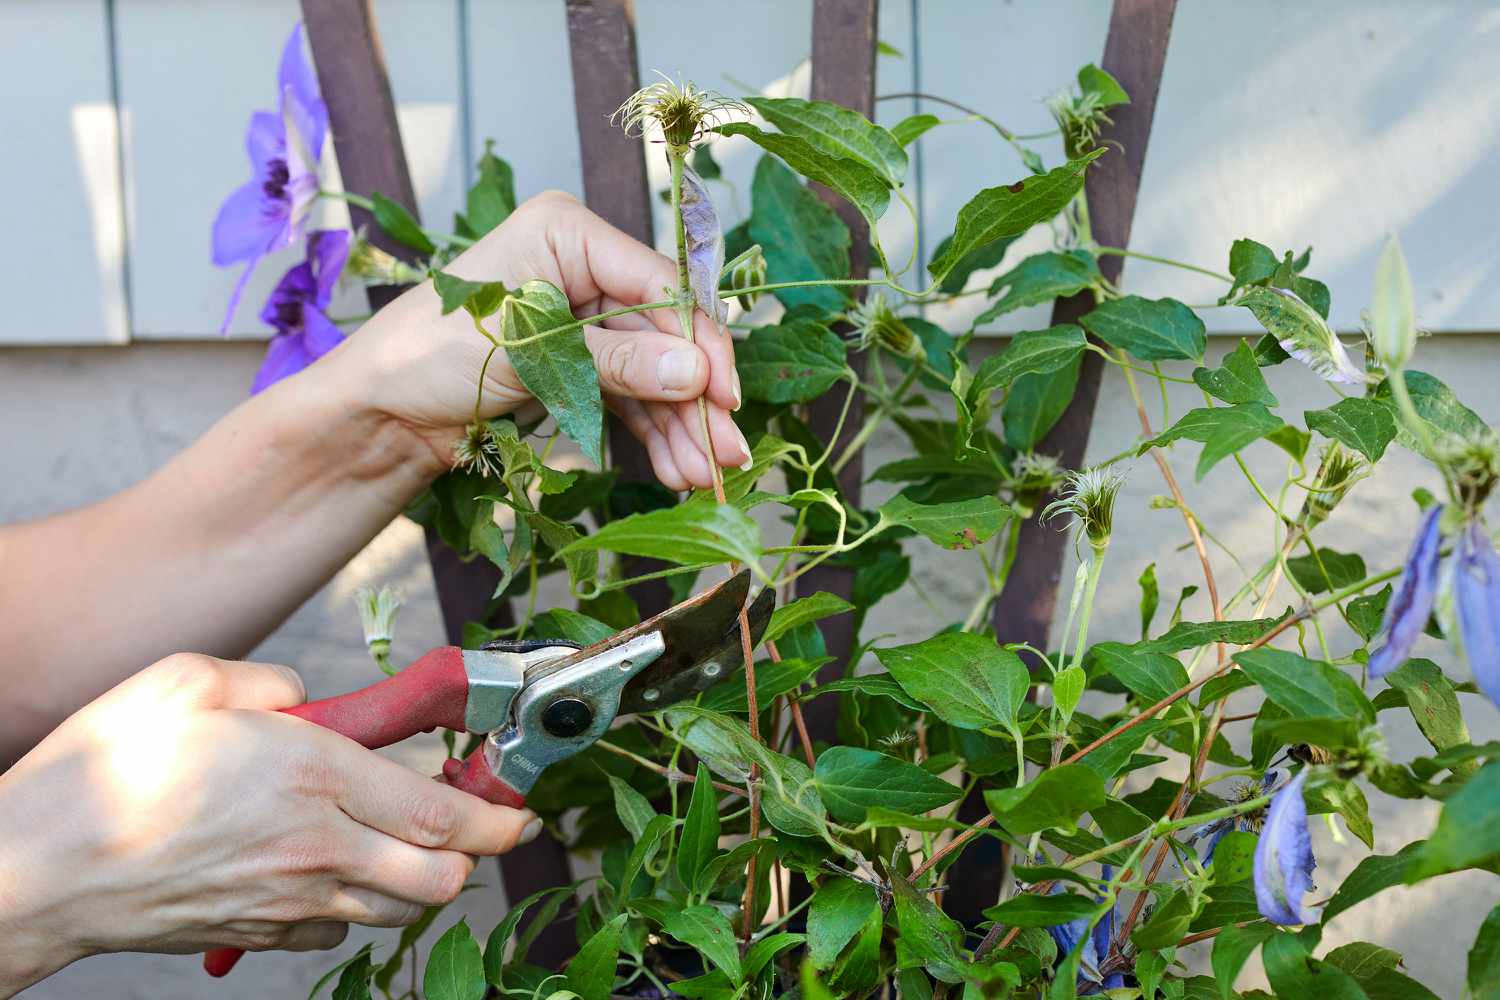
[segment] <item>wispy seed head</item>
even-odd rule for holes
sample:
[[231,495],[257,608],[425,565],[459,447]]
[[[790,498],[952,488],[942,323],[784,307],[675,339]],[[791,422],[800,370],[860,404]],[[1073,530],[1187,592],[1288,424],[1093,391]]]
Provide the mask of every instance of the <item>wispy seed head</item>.
[[632,94],[611,117],[611,121],[631,135],[642,135],[652,129],[659,129],[669,146],[679,149],[687,148],[707,129],[715,127],[732,114],[749,114],[749,108],[741,102],[710,90],[700,90],[691,82],[675,81],[660,73],[661,78]]
[[1096,547],[1107,544],[1112,533],[1113,511],[1116,500],[1124,482],[1123,477],[1106,469],[1096,468],[1070,474],[1063,495],[1044,509],[1043,518],[1049,518],[1062,514],[1070,514],[1090,543]]

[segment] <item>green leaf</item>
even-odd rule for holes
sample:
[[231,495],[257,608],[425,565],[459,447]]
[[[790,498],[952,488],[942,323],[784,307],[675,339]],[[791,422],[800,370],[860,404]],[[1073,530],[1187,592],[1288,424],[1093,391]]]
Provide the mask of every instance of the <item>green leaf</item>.
[[1220,997],[1224,1000],[1232,1000],[1236,995],[1233,989],[1233,984],[1248,959],[1275,931],[1274,927],[1264,923],[1256,922],[1243,927],[1228,925],[1216,938],[1212,950],[1211,964]]
[[444,271],[433,271],[432,277],[434,288],[441,300],[441,315],[447,315],[462,307],[477,319],[483,319],[497,311],[509,291],[502,282],[476,282],[458,278]]
[[638,842],[642,837],[647,826],[658,814],[647,799],[622,779],[614,775],[607,776],[613,792],[616,811],[623,825],[630,834],[633,840]]
[[1475,1000],[1495,1000],[1500,997],[1500,906],[1496,906],[1486,917],[1479,930],[1474,943],[1468,954],[1466,982]]
[[[315,1000],[325,985],[338,978],[336,990],[344,984],[343,972],[363,959],[368,957],[373,947],[373,943],[366,943],[354,954],[323,974],[314,985],[308,995],[308,1000]],[[349,989],[357,991],[362,978],[365,993],[352,992],[348,995],[347,1000],[365,1000],[368,995],[368,980],[375,972],[371,967],[367,973],[362,969],[350,977],[355,982],[350,985]],[[346,1000],[336,996],[335,1000]]]
[[841,614],[853,610],[853,606],[841,597],[824,591],[820,591],[777,608],[773,612],[762,639],[764,643],[774,642],[787,632],[806,623]]
[[1401,955],[1395,951],[1366,942],[1353,942],[1334,949],[1327,954],[1322,961],[1343,971],[1359,981],[1369,979],[1384,971],[1394,969],[1401,961]]
[[1155,562],[1147,565],[1138,579],[1138,583],[1141,589],[1141,597],[1139,605],[1141,624],[1141,639],[1145,642],[1149,637],[1150,627],[1159,606],[1159,590],[1155,570]]
[[374,192],[371,197],[375,221],[386,234],[404,245],[412,248],[425,255],[433,255],[437,249],[405,207],[379,192]]
[[1086,685],[1087,676],[1084,670],[1075,664],[1064,669],[1054,676],[1052,683],[1054,704],[1065,723],[1071,718],[1081,698]]
[[920,113],[909,116],[891,127],[890,131],[892,135],[902,147],[908,146],[921,136],[931,129],[941,124],[941,119],[934,115],[926,113]]
[[868,807],[879,806],[911,813],[922,813],[955,800],[960,796],[962,790],[914,764],[873,750],[847,746],[835,746],[823,751],[817,758],[814,774],[820,796],[832,816],[840,822],[855,823],[863,821]]
[[737,941],[726,917],[718,910],[708,905],[695,905],[681,910],[672,909],[663,922],[663,930],[682,943],[696,949],[737,985],[742,981],[742,971]]
[[917,892],[907,880],[893,872],[890,879],[897,921],[897,947],[898,967],[920,965],[941,982],[956,983],[961,981],[968,963],[958,949],[963,937],[963,929],[944,913],[925,895]]
[[823,184],[851,203],[863,216],[873,230],[888,206],[890,188],[886,181],[872,169],[857,160],[830,155],[802,137],[795,135],[768,133],[749,123],[728,123],[717,128],[720,134],[744,136],[780,158],[794,170],[810,180]]
[[1016,379],[1029,374],[1049,374],[1071,366],[1085,349],[1086,339],[1082,329],[1072,324],[1062,324],[1044,330],[1019,332],[1003,351],[988,358],[981,364],[971,391],[975,393],[990,393],[1010,386]]
[[[1403,666],[1387,675],[1385,680],[1393,688],[1404,692],[1408,706],[1419,728],[1435,749],[1442,751],[1469,744],[1470,737],[1453,687],[1438,666],[1430,660],[1417,658],[1406,661]],[[1455,774],[1470,775],[1476,766],[1472,761],[1454,765]]]
[[376,971],[374,982],[376,986],[383,991],[387,991],[396,974],[403,968],[407,952],[430,926],[437,916],[444,909],[441,905],[426,908],[417,921],[403,928],[397,942],[394,952]]
[[1245,403],[1226,407],[1208,407],[1191,410],[1166,431],[1139,447],[1137,453],[1142,455],[1152,447],[1160,447],[1180,439],[1199,441],[1205,445],[1197,464],[1196,477],[1200,480],[1217,462],[1260,438],[1267,436],[1283,426],[1283,422],[1262,404]]
[[1382,590],[1360,596],[1348,601],[1345,606],[1345,615],[1351,627],[1367,643],[1380,633],[1385,608],[1393,592],[1393,585],[1387,584]]
[[747,97],[746,102],[783,133],[800,137],[829,156],[852,159],[869,168],[892,186],[899,186],[904,182],[909,160],[899,140],[883,127],[873,124],[857,112],[836,103],[788,98]]
[[1266,330],[1278,340],[1279,346],[1325,379],[1346,384],[1362,384],[1366,376],[1350,358],[1346,350],[1326,321],[1313,306],[1295,294],[1272,288],[1255,286],[1245,289],[1236,303],[1249,309]]
[[1030,683],[1029,672],[1016,654],[1001,648],[991,639],[971,633],[942,633],[920,643],[872,650],[877,658],[910,696],[931,707],[932,711],[949,724],[964,729],[1000,728],[1013,729]]
[[505,161],[493,154],[493,140],[486,140],[484,151],[478,163],[478,178],[466,195],[466,220],[477,236],[482,236],[503,222],[515,209],[517,205],[512,167]]
[[1102,148],[1094,150],[1042,175],[1023,179],[1012,184],[983,189],[961,209],[958,215],[951,244],[929,264],[928,269],[934,281],[939,282],[971,251],[1002,238],[1018,236],[1037,224],[1050,220],[1065,208],[1082,187],[1087,166],[1105,152]]
[[584,1000],[609,1000],[615,980],[622,930],[628,918],[626,914],[619,914],[600,927],[582,946],[565,967],[564,974],[569,988]]
[[736,365],[746,397],[753,400],[779,404],[807,402],[820,397],[848,374],[846,343],[822,323],[806,319],[790,318],[779,324],[756,328],[745,340],[736,344]]
[[[1480,416],[1459,401],[1454,393],[1439,379],[1426,373],[1409,369],[1404,372],[1407,389],[1418,417],[1424,422],[1429,436],[1440,443],[1449,435],[1467,438],[1494,440],[1494,434]],[[1397,428],[1397,440],[1405,447],[1430,459],[1436,458],[1427,452],[1420,439],[1405,427],[1395,403],[1388,379],[1377,387],[1373,398],[1390,409]]]
[[597,464],[601,462],[600,444],[603,426],[603,412],[598,375],[581,327],[522,344],[517,341],[575,322],[567,298],[557,287],[544,280],[529,280],[502,304],[502,327],[507,355],[521,381],[555,418],[560,428],[577,442],[585,455]]
[[989,790],[985,792],[985,801],[998,821],[1013,834],[1023,836],[1055,827],[1073,827],[1079,815],[1103,804],[1106,799],[1103,779],[1096,770],[1080,763],[1052,767],[1019,788]]
[[1179,890],[1157,907],[1149,919],[1134,930],[1130,938],[1137,948],[1144,950],[1173,947],[1187,934],[1195,913],[1193,895],[1187,888]]
[[465,920],[461,920],[440,937],[433,947],[423,976],[423,992],[429,1000],[482,1000],[487,988],[481,951]]
[[1234,240],[1229,253],[1229,270],[1234,280],[1229,296],[1242,287],[1268,282],[1275,274],[1280,263],[1274,252],[1269,247],[1247,238]]
[[1374,400],[1349,396],[1327,409],[1306,411],[1303,416],[1308,427],[1361,453],[1373,462],[1379,461],[1389,443],[1396,437],[1397,424],[1390,408]]
[[1092,898],[1068,893],[1045,895],[1034,893],[1022,893],[984,911],[984,917],[1011,927],[1052,927],[1090,916],[1099,909],[1099,903]]
[[[336,968],[338,979],[333,991],[333,1000],[371,1000],[370,983],[375,971],[370,955],[370,945],[366,944],[359,953]],[[321,986],[334,973],[330,972],[314,989],[312,996],[316,996]]]
[[1015,512],[992,496],[934,504],[919,504],[898,493],[878,509],[882,521],[913,529],[935,543],[950,549],[970,549],[989,540]]
[[1212,861],[1214,882],[1220,884],[1232,884],[1251,877],[1253,869],[1253,857],[1258,838],[1256,834],[1238,830],[1230,830],[1220,839],[1215,847]]
[[562,638],[587,647],[615,635],[616,629],[590,616],[564,608],[555,608],[534,617],[529,630],[529,635],[536,638]]
[[1124,350],[1138,359],[1149,361],[1201,358],[1206,350],[1206,332],[1203,323],[1189,307],[1174,299],[1148,300],[1135,295],[1104,302],[1081,318],[1080,322],[1089,331],[1113,347]]
[[1357,554],[1345,554],[1326,548],[1318,548],[1315,555],[1311,554],[1286,560],[1288,571],[1301,587],[1312,594],[1317,594],[1342,589],[1363,580],[1367,575],[1363,559]]
[[[757,704],[763,712],[776,697],[796,690],[804,683],[823,665],[832,661],[832,657],[825,656],[810,660],[798,657],[785,658],[779,662],[767,660],[756,664],[756,682]],[[700,704],[706,708],[723,713],[748,713],[748,703],[743,670],[737,670],[705,692]]]
[[[938,290],[945,294],[956,294],[964,289],[970,277],[977,271],[998,267],[1002,262],[1009,247],[1019,238],[1019,234],[1002,237],[976,246],[957,260],[938,284]],[[953,234],[949,234],[939,241],[930,253],[933,258],[942,257],[953,243]]]
[[907,693],[888,673],[876,673],[841,679],[818,685],[813,694],[833,693],[844,691],[856,691],[873,696],[889,698],[913,711],[919,712],[926,711],[926,707]]
[[[759,160],[752,183],[752,210],[748,225],[750,239],[763,247],[769,283],[847,278],[849,274],[850,231],[836,213],[774,157],[768,155]],[[817,286],[774,290],[775,297],[788,308],[804,305],[816,306],[825,313],[843,310],[847,296],[837,287]]]
[[689,886],[695,885],[699,874],[717,853],[721,826],[711,774],[700,760],[690,802],[681,833],[676,862],[677,872],[683,883]]
[[1078,71],[1077,78],[1081,93],[1085,96],[1092,96],[1095,100],[1095,107],[1106,108],[1130,103],[1130,99],[1126,91],[1111,74],[1091,63],[1084,66]]
[[[506,961],[506,950],[511,937],[525,913],[537,902],[573,893],[575,887],[571,885],[545,887],[510,907],[505,917],[492,929],[486,943],[483,962],[485,978],[489,984],[499,988],[504,987],[503,972]],[[545,910],[538,914],[538,920],[545,915]],[[524,955],[517,953],[517,960],[523,959]]]
[[753,944],[746,953],[743,963],[743,974],[746,981],[754,980],[766,966],[781,952],[804,943],[806,936],[799,933],[780,932],[760,939]]
[[1374,709],[1355,681],[1336,668],[1324,662],[1311,660],[1287,651],[1262,648],[1235,654],[1234,659],[1266,693],[1267,698],[1289,714],[1290,718],[1316,731],[1305,736],[1306,741],[1334,747],[1355,743],[1360,729],[1374,722]]
[[1500,760],[1485,764],[1455,793],[1445,801],[1436,827],[1406,873],[1406,882],[1410,884],[1435,875],[1477,866],[1493,865],[1500,856],[1500,846],[1493,833],[1500,825]]
[[1338,968],[1317,963],[1315,967],[1309,964],[1308,946],[1298,934],[1278,933],[1268,938],[1262,945],[1262,961],[1266,976],[1278,997],[1316,997],[1320,1000],[1369,1000],[1355,980]]
[[1231,404],[1259,402],[1269,407],[1278,406],[1278,401],[1268,388],[1252,350],[1243,339],[1234,351],[1225,357],[1223,365],[1218,369],[1196,368],[1191,376],[1199,386],[1216,398]]
[[1140,699],[1141,705],[1152,705],[1164,699],[1189,683],[1187,672],[1175,658],[1167,654],[1144,651],[1120,643],[1109,642],[1096,645],[1092,652],[1096,662],[1115,677]]
[[1157,639],[1137,644],[1134,648],[1145,651],[1174,653],[1221,641],[1237,645],[1246,645],[1254,642],[1279,623],[1281,618],[1256,619],[1197,623],[1193,622],[1179,622]]
[[977,317],[972,324],[977,329],[1001,316],[1017,309],[1049,303],[1054,299],[1072,296],[1103,281],[1094,257],[1085,250],[1073,250],[1065,252],[1046,252],[1029,256],[993,281],[987,293],[992,297],[1004,294]]
[[852,940],[879,905],[874,886],[844,878],[830,878],[817,887],[810,905],[807,927],[808,956],[815,967],[822,969],[830,967],[847,944]]
[[748,564],[756,561],[760,554],[760,529],[746,514],[729,505],[682,504],[675,507],[638,514],[607,523],[592,535],[584,536],[563,549],[560,555],[583,550],[600,550],[661,559],[680,564],[709,563],[732,561]]
[[1058,421],[1073,398],[1082,365],[1081,353],[1070,365],[1046,375],[1023,375],[1012,384],[1001,411],[1005,443],[1020,451],[1028,450],[1042,440]]

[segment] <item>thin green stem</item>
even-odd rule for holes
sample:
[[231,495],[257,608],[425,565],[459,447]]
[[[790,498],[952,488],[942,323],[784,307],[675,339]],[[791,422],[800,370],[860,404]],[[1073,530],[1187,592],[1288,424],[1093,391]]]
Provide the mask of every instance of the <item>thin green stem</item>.
[[831,471],[837,476],[863,447],[888,415],[903,405],[905,397],[923,369],[923,364],[920,359],[915,359],[907,372],[891,396],[889,404],[880,406],[875,413],[869,416],[865,423],[851,440],[831,467]]
[[1179,268],[1222,280],[1231,284],[1235,281],[1232,276],[1200,267],[1192,264],[1172,259],[1116,247],[1100,246],[1095,248],[1095,253],[1101,255],[1112,255],[1143,260],[1155,263]]

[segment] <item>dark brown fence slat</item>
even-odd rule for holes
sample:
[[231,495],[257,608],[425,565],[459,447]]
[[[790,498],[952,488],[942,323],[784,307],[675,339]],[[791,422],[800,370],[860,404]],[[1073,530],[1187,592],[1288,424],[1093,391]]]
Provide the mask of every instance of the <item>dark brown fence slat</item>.
[[[1128,241],[1175,9],[1176,0],[1115,0],[1101,66],[1117,78],[1132,99],[1129,105],[1110,111],[1114,124],[1103,133],[1102,140],[1120,143],[1087,176],[1086,190],[1094,236],[1101,244],[1124,247]],[[1034,518],[1022,524],[1013,571],[992,613],[996,634],[1003,642],[1025,642],[1045,650],[1057,599],[1067,534]],[[991,838],[980,838],[958,861],[951,873],[944,908],[959,920],[977,921],[985,907],[994,905],[1006,864],[1001,843]],[[1053,430],[1036,447],[1037,453],[1056,455],[1064,468],[1078,468],[1083,461],[1099,391],[1103,360],[1091,351],[1085,355],[1074,398]],[[1093,307],[1088,294],[1056,301],[1052,317],[1053,324],[1074,322]],[[976,795],[962,805],[959,817],[972,822],[987,812],[982,800]],[[1102,257],[1100,269],[1112,281],[1119,280],[1123,257]]]
[[[815,0],[813,11],[811,97],[844,105],[870,117],[874,106],[878,0]],[[866,277],[870,261],[869,232],[863,218],[853,206],[828,190],[815,186],[852,232],[851,277]],[[838,677],[855,642],[852,614],[821,622],[829,651],[836,659],[818,676],[824,681]],[[798,579],[799,596],[825,590],[849,599],[853,586],[853,570],[824,564]],[[843,405],[843,386],[808,405],[809,426],[821,438],[831,437]],[[833,739],[838,701],[825,698],[810,701],[804,709],[809,729],[815,739]],[[864,469],[860,457],[856,457],[841,470],[838,483],[848,503],[859,503]],[[840,454],[843,444],[856,433],[863,420],[863,397],[857,394],[846,419],[844,431],[833,453]],[[863,375],[864,354],[851,357],[854,367]]]
[[[585,199],[592,210],[624,232],[649,246],[653,243],[653,219],[645,159],[640,140],[628,136],[609,121],[611,114],[640,86],[632,0],[567,0],[567,20]],[[619,420],[609,420],[609,465],[618,471],[622,481],[653,482],[655,478],[647,452]],[[668,582],[660,578],[635,585],[629,590],[644,615],[655,614],[670,603]],[[630,557],[623,561],[627,576],[643,575],[663,567],[664,563]]]

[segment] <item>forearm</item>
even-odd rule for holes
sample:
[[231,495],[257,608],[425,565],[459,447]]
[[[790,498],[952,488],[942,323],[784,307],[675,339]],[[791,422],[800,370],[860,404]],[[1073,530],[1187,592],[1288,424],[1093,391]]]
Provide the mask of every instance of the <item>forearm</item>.
[[403,508],[441,468],[433,449],[397,422],[360,403],[360,386],[349,384],[336,352],[324,364],[242,403],[185,452],[144,482],[102,503],[37,522],[0,528],[0,679],[8,693],[0,712],[0,761],[12,760],[78,707],[142,666],[174,651],[189,650],[241,657],[323,584]]

